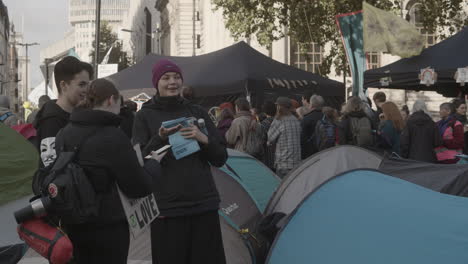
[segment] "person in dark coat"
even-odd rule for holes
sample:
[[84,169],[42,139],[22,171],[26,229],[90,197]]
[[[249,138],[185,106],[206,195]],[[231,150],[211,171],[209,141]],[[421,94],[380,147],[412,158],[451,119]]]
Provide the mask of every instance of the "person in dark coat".
[[434,149],[442,144],[442,140],[436,125],[428,113],[426,105],[423,100],[417,100],[413,106],[413,112],[409,117],[406,126],[403,130],[400,139],[400,147],[401,155],[403,158],[433,163],[437,162],[436,154]]
[[[359,97],[351,97],[347,102],[342,111],[341,121],[338,126],[339,136],[339,145],[354,145],[367,148],[372,148],[374,143],[373,138],[374,136],[373,131],[373,127],[371,118],[365,113],[364,109],[364,105],[362,101]],[[357,122],[361,127],[353,127],[353,120]]]
[[120,126],[123,132],[127,135],[130,140],[132,137],[133,124],[135,115],[135,111],[129,107],[129,104],[124,102],[123,97],[121,97],[121,107],[119,115],[120,116],[122,120]]
[[69,121],[70,114],[75,108],[85,97],[89,82],[93,77],[93,69],[90,64],[83,62],[72,56],[67,56],[57,63],[54,69],[54,76],[56,85],[58,92],[58,99],[49,101],[39,110],[33,123],[34,126],[37,131],[37,147],[41,156],[40,167],[44,167],[52,163],[57,157],[55,149],[55,138],[57,134]]
[[316,147],[314,142],[316,142],[315,137],[315,129],[317,122],[323,118],[322,108],[324,105],[324,100],[321,96],[317,95],[312,95],[309,102],[310,112],[305,115],[301,121],[301,158],[305,159],[314,154],[318,151]]
[[128,137],[118,128],[121,120],[118,115],[120,108],[120,94],[112,83],[104,79],[97,79],[91,83],[84,103],[81,108],[73,111],[70,117],[70,123],[58,134],[56,139],[58,156],[63,151],[70,151],[76,146],[82,144],[77,157],[77,162],[84,170],[99,197],[99,216],[82,224],[70,224],[64,223],[66,231],[74,246],[74,263],[83,264],[113,263],[120,264],[127,263],[127,259],[129,247],[129,228],[118,192],[117,187],[129,198],[139,198],[151,194],[152,178],[160,177],[160,166],[158,161],[163,157],[155,154],[142,167]]
[[[153,68],[153,85],[157,89],[157,93],[150,101],[146,102],[136,116],[134,124],[133,137],[134,143],[139,143],[142,147],[143,156],[168,144],[168,136],[180,129],[181,136],[198,141],[200,147],[199,151],[178,160],[174,156],[171,149],[161,162],[162,175],[154,179],[153,188],[161,214],[151,225],[151,242],[153,263],[163,264],[210,263],[222,264],[226,263],[222,239],[218,212],[220,199],[211,171],[211,166],[220,167],[224,165],[227,159],[227,150],[224,142],[206,111],[200,106],[191,103],[180,96],[183,80],[182,72],[177,65],[166,59],[162,59]],[[197,120],[204,119],[207,136],[195,125],[185,128],[175,127],[168,129],[161,126],[162,122],[177,119],[184,117],[193,117]]]

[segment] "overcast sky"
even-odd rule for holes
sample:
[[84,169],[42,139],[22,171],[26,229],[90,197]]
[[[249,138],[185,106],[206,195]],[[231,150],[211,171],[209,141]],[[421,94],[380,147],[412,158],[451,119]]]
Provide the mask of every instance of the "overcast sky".
[[[30,47],[28,52],[31,60],[30,69],[30,83],[32,88],[38,85],[43,79],[42,75],[39,68],[40,63],[39,58],[40,49],[44,48],[58,40],[62,39],[64,35],[71,27],[68,21],[68,0],[2,0],[8,9],[10,21],[14,23],[17,32],[21,32],[24,27],[24,42],[28,43],[35,42],[41,43],[39,46]],[[22,23],[24,16],[24,26]],[[18,47],[23,49],[23,47]]]

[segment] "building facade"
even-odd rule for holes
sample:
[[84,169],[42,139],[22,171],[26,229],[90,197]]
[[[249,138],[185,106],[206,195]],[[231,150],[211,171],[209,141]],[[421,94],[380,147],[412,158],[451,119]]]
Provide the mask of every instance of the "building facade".
[[10,109],[17,113],[18,113],[22,104],[22,101],[27,100],[19,86],[19,69],[19,55],[18,46],[16,46],[16,39],[17,33],[15,32],[15,28],[13,23],[10,28],[10,32],[11,40],[9,44],[8,50],[8,54],[7,75],[7,80],[4,85],[7,89],[7,95],[10,99]]
[[8,82],[8,55],[9,51],[10,31],[10,27],[8,11],[7,7],[4,5],[3,1],[0,0],[0,94],[6,95],[6,85]]
[[[96,0],[70,0],[69,4],[69,21],[74,29],[75,39],[75,51],[82,60],[87,62],[91,62],[94,60],[89,55],[94,47],[92,45],[95,40],[95,30],[96,8]],[[128,11],[130,7],[130,0],[101,0],[101,21],[107,21],[111,27],[114,33],[117,33],[124,19],[128,15]]]
[[119,33],[118,35],[123,44],[123,48],[134,62],[138,62],[150,53],[160,53],[159,32],[159,27],[160,16],[155,7],[155,0],[131,0],[127,14],[124,18],[119,28]]

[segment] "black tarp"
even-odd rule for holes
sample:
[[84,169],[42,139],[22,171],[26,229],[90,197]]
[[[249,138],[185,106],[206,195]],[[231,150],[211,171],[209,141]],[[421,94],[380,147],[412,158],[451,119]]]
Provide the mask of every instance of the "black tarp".
[[438,192],[459,196],[468,197],[468,165],[464,164],[436,164],[404,159],[390,158],[383,160],[378,170],[382,172],[390,175],[413,183]]
[[118,89],[127,97],[134,96],[142,92],[149,92],[152,96],[156,91],[152,88],[151,71],[153,66],[160,58],[168,58],[180,66],[183,72],[184,84],[190,86],[194,89],[195,95],[204,105],[216,105],[223,101],[231,101],[234,97],[251,95],[252,105],[258,105],[266,99],[275,99],[279,94],[299,99],[306,89],[313,89],[316,93],[325,97],[334,105],[344,102],[345,90],[344,84],[276,61],[264,55],[242,41],[226,48],[207,54],[191,57],[182,57],[162,56],[154,54],[149,54],[139,63],[122,71],[107,77],[115,82]]
[[[464,93],[468,92],[468,86],[460,86],[454,78],[457,68],[468,67],[468,27],[466,27],[457,34],[441,42],[422,51],[421,55],[403,59],[383,67],[371,70],[365,71],[364,76],[364,88],[390,88],[422,91],[436,91],[445,96],[453,97],[458,96],[460,92]],[[421,85],[419,78],[420,70],[428,67],[433,68],[438,75],[436,83],[431,86]],[[385,77],[390,77],[391,81],[389,85],[381,85],[380,80]]]

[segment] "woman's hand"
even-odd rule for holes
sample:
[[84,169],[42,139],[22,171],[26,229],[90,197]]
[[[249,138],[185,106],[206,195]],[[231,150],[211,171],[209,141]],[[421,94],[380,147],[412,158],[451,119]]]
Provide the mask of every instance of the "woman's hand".
[[167,140],[168,136],[175,132],[182,127],[181,125],[177,125],[177,126],[170,128],[164,128],[162,125],[159,130],[159,135],[161,139],[166,140]]
[[187,139],[194,139],[203,144],[208,144],[208,138],[205,134],[201,132],[197,126],[193,125],[190,125],[192,126],[182,128],[180,131],[182,136]]

